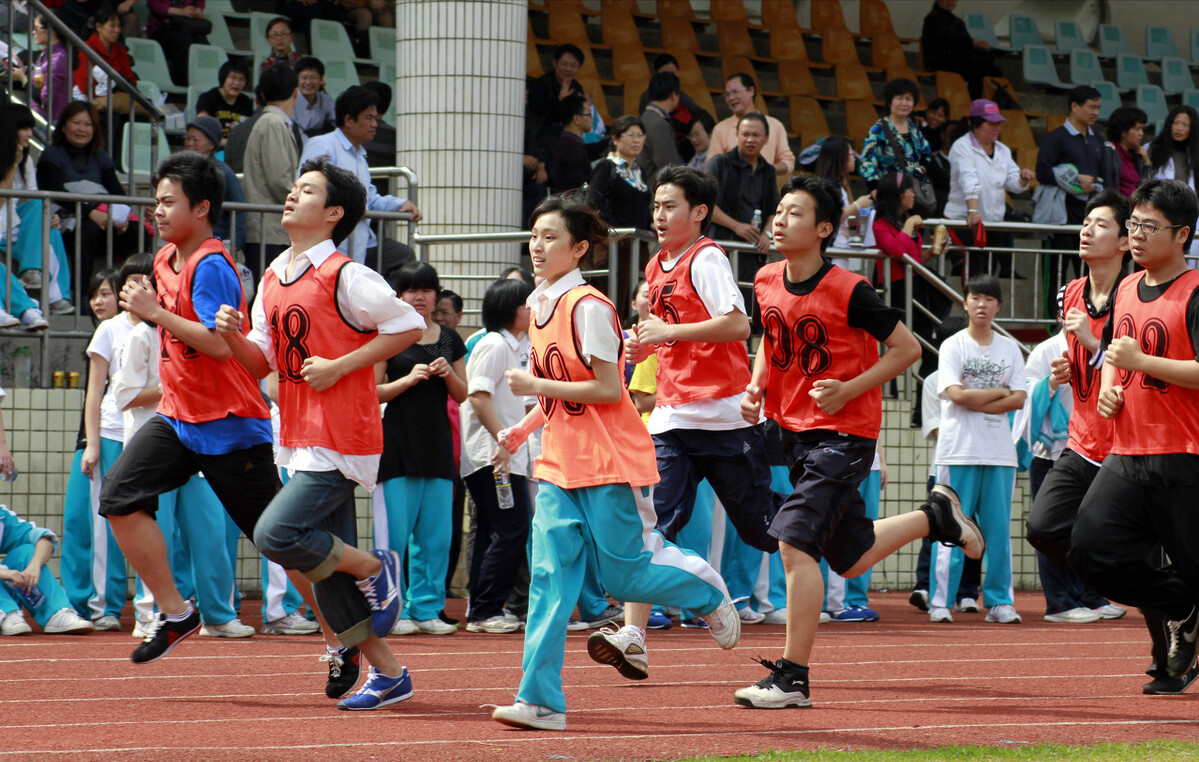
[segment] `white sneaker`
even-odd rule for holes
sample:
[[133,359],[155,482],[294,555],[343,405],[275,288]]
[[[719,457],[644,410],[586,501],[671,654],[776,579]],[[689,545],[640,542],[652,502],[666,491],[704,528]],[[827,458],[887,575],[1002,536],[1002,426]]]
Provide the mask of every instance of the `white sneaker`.
[[[826,611],[821,611],[819,618],[819,624],[831,623],[832,617],[830,613]],[[785,621],[782,623],[785,624]]]
[[49,328],[49,324],[41,312],[41,311],[35,308],[29,308],[23,312],[20,318],[20,323],[23,328],[29,331],[44,330]]
[[52,615],[43,628],[44,634],[85,634],[93,632],[95,628],[91,622],[78,616],[73,609],[63,608]]
[[1120,619],[1126,615],[1127,609],[1116,604],[1109,603],[1105,605],[1092,610],[1103,619],[1108,620]]
[[1022,619],[1011,604],[999,604],[990,608],[986,616],[985,621],[993,623],[1001,623],[1006,624],[1017,623],[1021,623]]
[[209,637],[232,638],[244,638],[251,637],[255,632],[254,627],[243,624],[236,618],[225,623],[217,625],[204,625],[199,632],[201,636]]
[[931,623],[954,622],[952,612],[947,607],[929,607],[929,619]]
[[726,594],[724,602],[714,610],[700,617],[708,624],[709,633],[716,642],[722,649],[729,650],[735,647],[739,641],[741,630],[741,620],[735,607]]
[[97,631],[120,631],[121,627],[119,619],[112,615],[104,615],[93,620],[93,625]]
[[317,622],[308,620],[297,612],[293,611],[281,618],[264,623],[260,631],[264,634],[279,635],[308,635],[317,633],[320,628]]
[[397,620],[390,633],[391,635],[404,636],[419,634],[420,630],[415,621],[401,618]]
[[1045,621],[1056,623],[1068,623],[1072,624],[1093,622],[1101,619],[1101,615],[1096,611],[1083,607],[1079,607],[1072,609],[1052,614],[1048,614],[1044,616]]
[[976,600],[972,598],[963,598],[958,602],[957,611],[963,613],[980,613],[980,608]]
[[42,271],[38,269],[29,269],[21,273],[18,279],[23,287],[27,290],[40,290],[43,285]]
[[520,728],[551,730],[566,730],[566,720],[565,713],[557,712],[545,707],[531,704],[518,700],[512,706],[497,706],[493,711],[492,718],[502,724]]
[[608,626],[590,635],[588,639],[587,650],[590,657],[598,663],[614,666],[626,679],[641,680],[648,678],[648,657],[643,634],[639,628],[632,626],[626,626],[619,628]]
[[152,629],[153,619],[143,620],[139,618],[136,622],[132,632],[133,639],[143,640],[152,634]]
[[765,625],[786,625],[786,608],[782,608],[780,609],[776,609],[765,615],[761,623]]
[[0,308],[0,328],[7,328],[20,325],[21,321],[16,317],[4,310]]
[[0,636],[16,636],[31,633],[32,629],[24,617],[23,613],[19,609],[8,613],[0,623]]
[[447,635],[456,633],[458,629],[457,626],[449,624],[438,618],[428,620],[416,621],[415,623],[420,633],[424,634],[441,635]]
[[510,620],[500,614],[488,618],[484,620],[469,622],[466,626],[467,632],[500,634],[517,632],[520,628],[518,623]]
[[759,624],[763,623],[766,617],[759,612],[749,607],[745,607],[738,610],[739,617],[742,624]]
[[73,313],[75,309],[74,305],[67,299],[60,299],[50,304],[50,313],[53,315],[67,315]]

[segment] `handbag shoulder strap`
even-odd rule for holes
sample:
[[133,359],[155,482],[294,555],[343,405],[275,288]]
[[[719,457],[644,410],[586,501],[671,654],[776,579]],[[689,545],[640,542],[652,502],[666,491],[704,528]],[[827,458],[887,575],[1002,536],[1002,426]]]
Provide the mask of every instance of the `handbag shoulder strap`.
[[912,168],[913,162],[904,149],[897,132],[885,117],[879,120],[879,121],[895,156],[897,166],[902,162],[904,166],[904,171],[915,172]]

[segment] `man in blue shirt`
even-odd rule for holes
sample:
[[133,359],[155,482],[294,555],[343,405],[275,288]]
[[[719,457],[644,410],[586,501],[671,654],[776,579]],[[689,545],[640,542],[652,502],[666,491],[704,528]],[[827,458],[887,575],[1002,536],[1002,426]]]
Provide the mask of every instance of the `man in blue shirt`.
[[[411,224],[419,222],[422,216],[415,204],[408,200],[389,195],[380,195],[372,182],[363,144],[374,138],[379,117],[377,94],[364,86],[353,86],[344,91],[335,101],[335,120],[338,128],[328,134],[311,137],[305,144],[299,166],[325,155],[332,164],[354,173],[367,190],[367,209],[373,211],[412,212]],[[378,240],[369,220],[364,218],[346,241],[337,242],[337,248],[355,261],[376,269],[386,278],[405,263],[415,261],[415,255],[411,248],[397,241],[388,239]]]

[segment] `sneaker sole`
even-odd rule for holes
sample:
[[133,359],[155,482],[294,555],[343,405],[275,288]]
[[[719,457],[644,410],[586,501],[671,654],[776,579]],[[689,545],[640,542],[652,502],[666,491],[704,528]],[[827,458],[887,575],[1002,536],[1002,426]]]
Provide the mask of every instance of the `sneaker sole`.
[[985,540],[977,524],[971,519],[965,516],[961,509],[960,499],[956,493],[946,485],[935,484],[930,492],[938,494],[947,499],[950,503],[953,516],[959,525],[973,532],[976,538],[977,546],[976,555],[965,551],[969,543],[963,538],[961,546],[967,557],[976,560],[981,559],[985,553]]
[[609,642],[599,633],[595,633],[588,639],[587,650],[589,655],[595,662],[615,667],[622,676],[631,680],[643,680],[648,678],[648,669],[642,670],[628,660],[625,654]]
[[[1152,681],[1142,686],[1142,693],[1146,695],[1180,695],[1186,692],[1187,690],[1199,675],[1199,670],[1193,668],[1187,675],[1181,678],[1168,678]],[[1169,687],[1156,685],[1167,681],[1173,684]]]
[[369,711],[377,709],[406,700],[412,697],[414,693],[411,689],[405,694],[388,698],[371,707],[355,707],[338,705],[338,709],[349,711]]
[[493,720],[500,724],[510,727],[526,730],[566,730],[566,725],[565,721],[549,721],[539,722],[535,720],[527,720],[523,721],[512,718],[493,715]]
[[180,644],[187,639],[199,632],[202,625],[198,624],[195,628],[188,632],[182,635],[172,643],[160,654],[150,659],[142,661],[136,661],[133,663],[147,664],[161,659],[168,655]]
[[756,703],[751,699],[745,697],[735,696],[735,702],[740,705],[752,709],[761,709],[772,710],[792,708],[811,708],[811,698],[804,697],[787,699],[780,702]]

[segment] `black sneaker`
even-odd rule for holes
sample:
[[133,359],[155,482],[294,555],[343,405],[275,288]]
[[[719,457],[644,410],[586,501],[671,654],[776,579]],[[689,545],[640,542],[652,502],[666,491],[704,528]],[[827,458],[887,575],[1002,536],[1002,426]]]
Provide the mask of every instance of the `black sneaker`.
[[1172,677],[1164,676],[1158,677],[1142,686],[1143,693],[1147,695],[1178,695],[1184,693],[1199,675],[1199,663],[1192,666],[1183,677]]
[[164,657],[179,643],[199,631],[202,625],[199,612],[193,606],[189,615],[181,621],[170,621],[164,613],[158,613],[148,626],[148,633],[143,641],[134,651],[131,658],[134,663],[148,663]]
[[757,661],[771,671],[770,675],[752,686],[739,689],[735,693],[735,702],[743,706],[760,709],[803,708],[811,706],[809,695],[808,668],[780,658],[775,664],[761,658]]
[[911,605],[922,611],[929,611],[929,595],[928,590],[916,588],[910,593],[908,601]]
[[935,484],[930,492],[927,502],[918,509],[928,514],[930,526],[929,540],[949,546],[961,547],[968,558],[981,559],[985,550],[985,541],[977,525],[962,512],[959,498],[955,491],[947,485]]
[[1194,607],[1184,620],[1167,620],[1164,625],[1167,644],[1167,672],[1171,677],[1182,678],[1196,662],[1197,648],[1197,636],[1199,636],[1199,607]]
[[361,654],[357,645],[347,648],[342,648],[335,651],[327,648],[327,655],[320,657],[322,661],[329,662],[326,690],[327,697],[331,699],[339,699],[349,694],[357,683],[360,676]]

